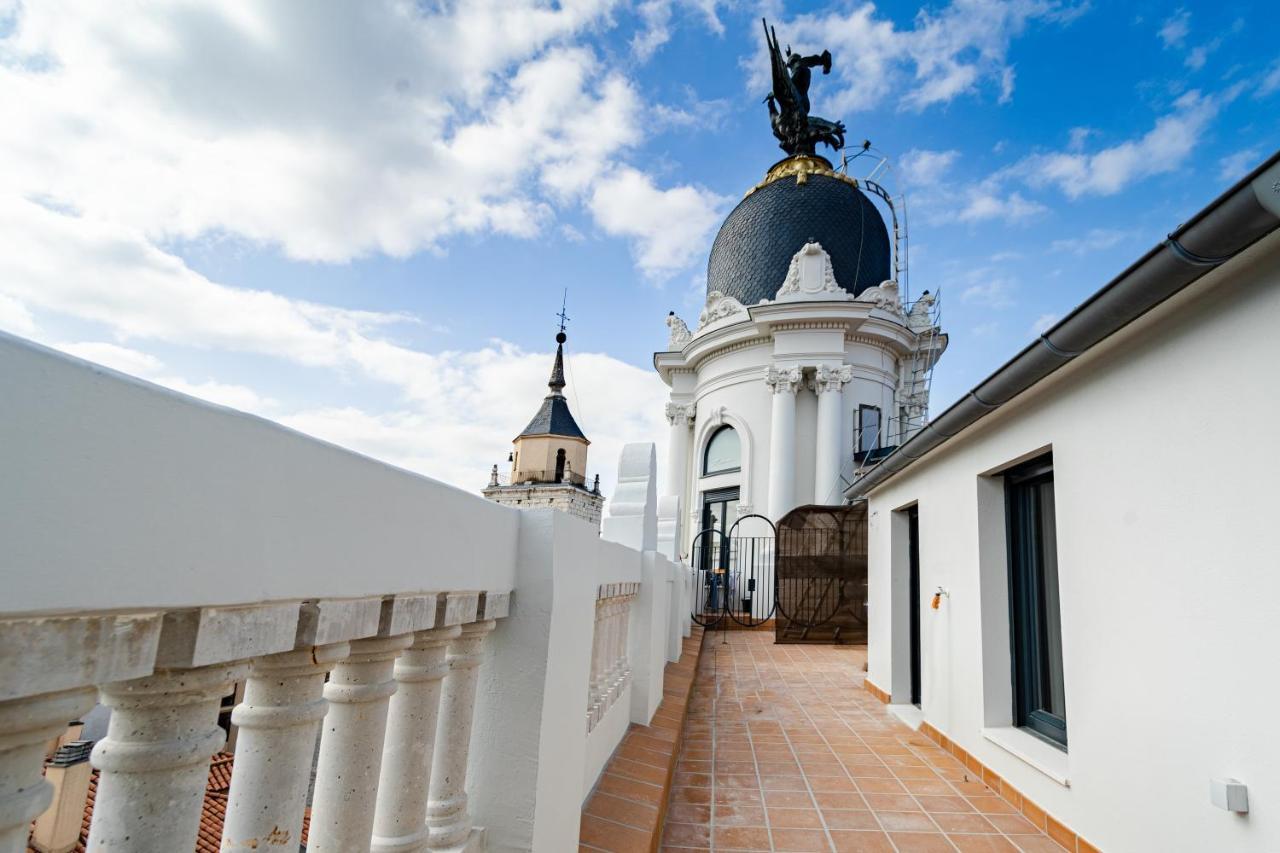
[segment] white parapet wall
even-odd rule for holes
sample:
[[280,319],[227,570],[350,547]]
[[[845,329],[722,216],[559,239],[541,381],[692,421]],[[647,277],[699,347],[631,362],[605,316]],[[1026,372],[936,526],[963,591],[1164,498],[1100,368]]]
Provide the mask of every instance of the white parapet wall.
[[[92,755],[102,774],[90,843],[156,852],[194,847],[199,808],[185,808],[155,822],[164,802],[200,803],[205,778],[190,769],[221,746],[218,701],[237,681],[248,685],[232,719],[240,726],[224,843],[250,847],[277,826],[292,840],[310,803],[313,848],[400,850],[429,839],[433,849],[564,851],[576,847],[581,800],[632,721],[648,722],[659,699],[671,635],[688,623],[687,602],[672,590],[687,572],[657,552],[652,446],[628,446],[623,456],[620,496],[607,536],[563,512],[515,510],[236,411],[208,404],[0,333],[0,743],[0,787],[24,792],[0,818],[0,853],[23,850],[30,821],[45,809],[51,789],[40,780],[46,742],[99,699],[114,708],[108,734]],[[147,721],[180,712],[187,735],[172,743]],[[314,800],[306,794],[320,730]],[[357,791],[329,783],[358,777]],[[150,755],[145,773],[133,755]]]

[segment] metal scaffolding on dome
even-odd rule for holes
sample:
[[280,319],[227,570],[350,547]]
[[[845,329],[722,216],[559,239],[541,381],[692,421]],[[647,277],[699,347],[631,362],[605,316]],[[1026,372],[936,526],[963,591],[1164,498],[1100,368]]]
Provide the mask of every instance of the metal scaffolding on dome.
[[841,643],[862,644],[867,642],[867,524],[866,503],[849,506],[803,506],[791,511],[777,524],[775,641],[779,643]]

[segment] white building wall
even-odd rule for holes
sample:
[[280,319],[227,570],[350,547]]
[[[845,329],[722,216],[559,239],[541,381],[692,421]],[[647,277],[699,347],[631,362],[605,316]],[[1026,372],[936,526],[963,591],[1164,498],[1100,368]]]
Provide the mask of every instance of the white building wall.
[[[1280,848],[1280,744],[1271,725],[1280,697],[1276,659],[1280,644],[1280,541],[1277,537],[1280,389],[1275,373],[1280,360],[1280,238],[1273,236],[1140,320],[870,495],[870,679],[907,702],[905,519],[894,510],[919,503],[924,718],[1081,836],[1105,851],[1272,853]],[[1002,485],[988,473],[1050,447],[1053,453],[1069,752],[1065,755],[1021,732],[997,731],[1011,716]],[[1214,777],[1234,777],[1248,784],[1251,812],[1241,817],[1210,805],[1209,782]],[[938,585],[950,592],[936,612],[927,603]]]

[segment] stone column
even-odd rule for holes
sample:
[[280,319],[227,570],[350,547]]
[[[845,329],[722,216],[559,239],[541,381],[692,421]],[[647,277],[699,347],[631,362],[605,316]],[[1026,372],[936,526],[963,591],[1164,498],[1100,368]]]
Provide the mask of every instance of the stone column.
[[307,802],[309,776],[320,725],[329,705],[323,695],[325,678],[334,665],[348,656],[351,647],[346,642],[286,652],[253,660],[247,680],[243,700],[232,712],[232,722],[238,726],[234,766],[222,841],[223,849],[232,850],[298,846],[300,841],[303,817]]
[[429,850],[445,850],[462,845],[469,837],[472,825],[467,809],[465,784],[474,711],[477,676],[476,669],[481,660],[483,640],[496,625],[496,620],[485,620],[464,625],[459,638],[450,643],[448,655],[449,672],[444,682],[430,782],[427,822],[429,829]]
[[814,501],[819,504],[837,504],[842,502],[843,496],[839,488],[842,459],[841,447],[843,408],[843,386],[852,379],[852,366],[845,365],[835,368],[824,366],[817,367],[814,386],[818,397],[818,407],[815,446],[815,490]]
[[688,469],[688,457],[690,441],[690,428],[694,420],[694,406],[690,404],[667,403],[666,415],[671,428],[667,463],[666,479],[661,493],[665,495],[685,495],[685,479]]
[[100,771],[87,849],[152,853],[192,850],[195,846],[205,793],[210,757],[225,744],[225,733],[217,724],[220,701],[247,672],[247,664],[239,663],[188,669],[158,670],[150,676],[106,685],[100,691],[101,702],[112,709],[106,738],[93,747],[92,762]]
[[[25,853],[31,824],[51,803],[53,788],[43,777],[45,751],[49,741],[65,733],[68,724],[93,707],[95,690],[83,688],[0,702],[0,853]],[[18,649],[7,649],[5,653],[22,654]]]
[[392,666],[397,656],[414,641],[412,633],[388,638],[368,638],[350,642],[351,655],[335,667],[323,694],[331,704],[324,720],[308,840],[308,853],[344,853],[369,849],[372,835],[375,801],[379,780],[389,698],[396,690]]
[[399,689],[391,696],[373,829],[372,851],[376,853],[418,853],[427,849],[428,835],[426,820],[430,774],[438,722],[442,681],[448,672],[447,646],[461,634],[461,627],[452,626],[416,632],[412,646],[395,662],[394,675]]
[[795,507],[795,470],[796,448],[795,444],[796,394],[802,382],[801,368],[780,369],[769,367],[765,380],[773,392],[770,445],[769,490],[768,516],[775,522]]

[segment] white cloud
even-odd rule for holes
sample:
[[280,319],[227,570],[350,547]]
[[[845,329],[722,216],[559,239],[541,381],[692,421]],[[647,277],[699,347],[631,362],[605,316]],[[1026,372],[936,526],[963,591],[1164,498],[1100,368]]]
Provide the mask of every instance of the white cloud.
[[1032,155],[1013,167],[1010,173],[1019,174],[1035,188],[1053,184],[1071,199],[1086,195],[1113,195],[1139,179],[1175,171],[1185,163],[1219,109],[1222,98],[1208,97],[1193,89],[1176,100],[1173,112],[1159,118],[1152,129],[1142,136],[1091,153],[1072,151]]
[[1256,97],[1264,97],[1280,90],[1280,61],[1277,61],[1270,69],[1263,79],[1256,92]]
[[1180,47],[1185,41],[1190,31],[1190,14],[1186,9],[1181,9],[1163,22],[1158,32],[1160,38],[1166,48],[1173,48]]
[[1046,313],[1041,315],[1032,323],[1031,330],[1032,334],[1037,335],[1041,335],[1057,323],[1060,317],[1057,313]]
[[604,176],[595,185],[589,203],[593,215],[606,233],[634,239],[636,263],[650,277],[661,278],[689,265],[704,253],[712,230],[721,222],[723,208],[730,199],[701,188],[687,186],[664,190],[657,188],[650,177],[632,168],[623,168]]
[[1012,296],[1016,288],[1015,282],[1007,277],[1001,276],[988,269],[979,269],[971,272],[965,278],[973,283],[968,285],[961,293],[961,300],[997,309],[1009,307],[1013,304]]
[[585,190],[643,138],[645,104],[627,79],[573,39],[610,23],[614,0],[576,0],[551,6],[535,0],[420,5],[389,1],[348,6],[266,6],[249,2],[145,6],[128,15],[94,2],[33,4],[18,11],[12,32],[0,39],[0,87],[10,108],[0,126],[0,191],[131,228],[153,242],[225,234],[280,248],[291,258],[337,263],[374,252],[400,257],[437,247],[455,235],[480,232],[529,237],[544,232],[559,207],[583,203]]
[[966,190],[967,199],[957,214],[960,220],[966,222],[978,222],[996,219],[1011,223],[1023,221],[1034,217],[1047,210],[1044,205],[1026,198],[1017,191],[1003,194],[987,186],[978,185]]
[[960,154],[957,150],[938,151],[917,149],[911,149],[899,158],[899,173],[903,178],[904,182],[910,186],[924,188],[935,185],[945,177]]
[[0,293],[0,330],[21,336],[34,337],[38,330],[33,316],[24,304],[17,299]]
[[[0,254],[0,307],[24,302],[38,309],[103,324],[116,340],[52,343],[70,352],[185,393],[266,416],[371,455],[472,490],[483,487],[489,466],[500,461],[514,436],[533,413],[545,392],[552,354],[527,352],[501,342],[476,350],[430,354],[406,347],[385,336],[389,326],[412,318],[312,303],[213,282],[124,228],[83,221],[30,202],[6,202],[0,196],[0,231],[23,251]],[[315,405],[288,408],[257,390],[211,377],[194,379],[178,376],[145,348],[154,342],[230,350],[360,377],[393,390],[399,403],[387,412]],[[579,421],[592,440],[591,467],[611,489],[617,457],[623,443],[664,437],[662,406],[667,390],[655,374],[604,354],[570,352],[570,395]]]
[[1261,148],[1255,147],[1249,147],[1222,158],[1219,162],[1219,177],[1225,182],[1233,182],[1241,178],[1245,175],[1263,159],[1263,152]]
[[[806,53],[829,48],[836,57],[834,91],[814,92],[822,101],[818,111],[828,110],[837,115],[876,107],[901,90],[896,100],[900,108],[919,110],[977,92],[984,84],[994,88],[1002,104],[1013,95],[1015,70],[1008,60],[1009,45],[1035,20],[1066,22],[1083,13],[1088,5],[1036,0],[954,0],[939,10],[920,9],[909,28],[899,28],[890,18],[880,16],[874,3],[865,2],[847,11],[806,14],[778,23],[781,40]],[[758,90],[769,86],[768,60],[762,46],[750,64],[750,84]]]
[[645,26],[630,41],[633,55],[642,62],[648,60],[670,40],[674,6],[684,6],[701,13],[707,29],[718,36],[725,30],[718,16],[718,0],[684,0],[678,3],[671,0],[645,0],[636,7],[636,12]]
[[1094,228],[1081,237],[1063,238],[1052,241],[1050,249],[1055,252],[1067,252],[1078,255],[1086,255],[1092,252],[1101,251],[1114,247],[1134,236],[1132,232],[1123,230]]
[[900,159],[898,172],[907,188],[921,191],[912,196],[915,211],[931,224],[944,224],[958,221],[970,223],[998,220],[1013,224],[1030,219],[1044,212],[1047,208],[1017,192],[1005,190],[998,180],[989,178],[981,181],[948,180],[960,153],[955,150],[939,151],[912,149]]

